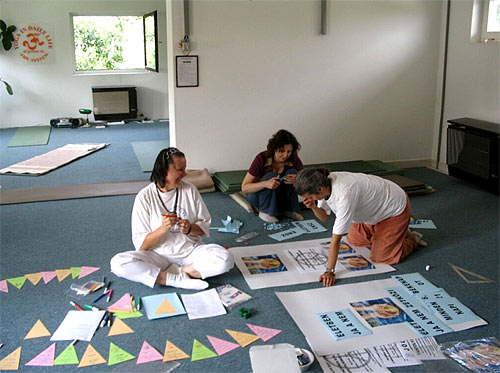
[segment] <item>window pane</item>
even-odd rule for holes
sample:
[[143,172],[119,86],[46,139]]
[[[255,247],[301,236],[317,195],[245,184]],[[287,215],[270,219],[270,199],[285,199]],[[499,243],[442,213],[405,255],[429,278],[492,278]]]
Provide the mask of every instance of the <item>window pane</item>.
[[144,69],[144,46],[142,16],[73,16],[76,71],[93,70],[111,70],[134,69]]
[[489,6],[488,13],[487,32],[499,32],[500,30],[500,0],[490,0]]
[[156,14],[156,10],[155,12],[148,14],[144,16],[144,31],[145,49],[145,53],[146,63],[145,61],[146,68],[156,71],[158,71],[157,58],[157,33],[156,29],[157,25]]

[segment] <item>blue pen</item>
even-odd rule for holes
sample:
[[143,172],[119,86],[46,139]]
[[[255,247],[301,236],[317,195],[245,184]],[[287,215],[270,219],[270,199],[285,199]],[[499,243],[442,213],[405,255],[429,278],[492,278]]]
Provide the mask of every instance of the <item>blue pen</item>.
[[107,293],[106,292],[102,292],[104,293],[102,294],[93,301],[92,303],[96,303],[97,302],[104,297]]
[[100,324],[101,327],[104,327],[106,324],[107,320],[108,320],[110,315],[109,312],[106,312],[105,315]]

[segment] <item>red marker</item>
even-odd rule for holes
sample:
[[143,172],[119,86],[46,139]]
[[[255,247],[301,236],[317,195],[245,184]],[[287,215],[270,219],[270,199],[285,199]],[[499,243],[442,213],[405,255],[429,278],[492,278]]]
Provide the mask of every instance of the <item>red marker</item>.
[[111,298],[113,291],[111,288],[108,293],[107,300],[105,301],[109,302],[111,299]]
[[79,305],[72,301],[70,301],[70,304],[77,309],[81,311],[84,311],[82,307],[79,306]]

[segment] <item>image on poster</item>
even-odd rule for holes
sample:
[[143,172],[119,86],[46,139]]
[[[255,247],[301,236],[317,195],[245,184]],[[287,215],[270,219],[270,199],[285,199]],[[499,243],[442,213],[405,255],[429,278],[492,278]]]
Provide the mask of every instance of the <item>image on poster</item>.
[[345,268],[349,271],[361,271],[375,268],[375,266],[361,255],[351,255],[338,258],[338,262]]
[[269,255],[243,257],[242,258],[243,262],[246,266],[250,274],[256,274],[278,272],[283,272],[288,270],[280,259],[277,254],[271,254]]
[[[339,251],[339,255],[343,255],[353,253],[357,252],[353,249],[353,248],[346,243],[345,242],[341,242],[340,244]],[[331,241],[323,241],[325,242],[320,242],[320,246],[324,249],[329,250],[330,245]]]
[[370,300],[350,303],[350,304],[358,314],[366,320],[370,326],[374,327],[407,322],[412,320],[406,313],[389,298],[381,298]]

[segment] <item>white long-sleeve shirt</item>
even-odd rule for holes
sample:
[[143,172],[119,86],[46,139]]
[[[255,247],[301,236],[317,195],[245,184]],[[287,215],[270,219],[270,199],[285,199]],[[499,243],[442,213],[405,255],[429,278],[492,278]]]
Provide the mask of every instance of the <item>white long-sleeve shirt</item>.
[[326,200],[322,200],[318,201],[318,206],[326,211],[330,215],[332,211],[337,216],[331,233],[341,235],[348,233],[351,223],[357,223],[376,224],[386,219],[400,214],[406,208],[406,194],[403,189],[393,182],[374,175],[369,175],[360,173],[340,172],[332,172],[329,176],[331,183],[331,196]]
[[[140,191],[136,196],[132,212],[131,224],[132,226],[132,240],[136,250],[140,250],[146,236],[160,227],[162,222],[162,215],[173,211],[175,203],[176,193],[176,189],[165,193],[158,190],[154,183],[150,183]],[[211,217],[205,204],[201,197],[200,193],[194,185],[186,181],[182,181],[178,189],[178,199],[176,212],[178,217],[189,220],[190,222],[198,225],[204,231],[204,236],[208,237],[211,221]],[[176,224],[171,230],[164,235],[156,247],[152,249],[160,255],[165,256],[180,258],[184,257],[190,254],[196,246],[203,242],[199,236],[191,236],[181,233]]]

